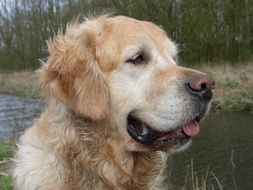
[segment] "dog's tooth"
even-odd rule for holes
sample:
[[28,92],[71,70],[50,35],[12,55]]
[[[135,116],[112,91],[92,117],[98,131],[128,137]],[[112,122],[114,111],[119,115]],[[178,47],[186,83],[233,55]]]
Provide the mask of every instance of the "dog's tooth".
[[145,135],[149,133],[150,132],[146,125],[144,124],[142,124],[142,130],[141,135]]

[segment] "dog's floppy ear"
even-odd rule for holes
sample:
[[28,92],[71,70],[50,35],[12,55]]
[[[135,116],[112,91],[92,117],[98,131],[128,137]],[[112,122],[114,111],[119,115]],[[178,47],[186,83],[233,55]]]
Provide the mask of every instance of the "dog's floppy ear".
[[98,119],[103,119],[107,116],[109,108],[109,91],[103,74],[97,62],[95,54],[96,50],[96,41],[103,28],[103,24],[106,18],[101,16],[100,18],[92,20],[88,20],[84,23],[80,24],[75,23],[68,26],[65,35],[59,34],[52,40],[48,42],[49,57],[45,65],[40,69],[41,77],[41,84],[43,89],[47,96],[53,97],[64,104],[69,108],[80,114],[95,120]]

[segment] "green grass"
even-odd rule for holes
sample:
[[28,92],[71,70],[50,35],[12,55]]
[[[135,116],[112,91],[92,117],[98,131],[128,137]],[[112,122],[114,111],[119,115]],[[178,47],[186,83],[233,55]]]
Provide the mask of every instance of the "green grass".
[[13,143],[4,141],[2,143],[0,140],[0,190],[11,190],[12,188],[12,176],[11,178],[9,169],[11,165],[11,160],[9,159],[13,158],[14,155],[16,150],[16,146]]
[[238,83],[236,81],[230,80],[228,77],[228,80],[225,85],[229,88],[232,89],[234,89],[238,87]]
[[12,177],[10,176],[0,176],[0,190],[11,190],[12,188]]
[[10,142],[2,141],[4,142],[0,142],[0,161],[2,161],[13,157],[15,153],[16,148],[15,145],[14,145]]

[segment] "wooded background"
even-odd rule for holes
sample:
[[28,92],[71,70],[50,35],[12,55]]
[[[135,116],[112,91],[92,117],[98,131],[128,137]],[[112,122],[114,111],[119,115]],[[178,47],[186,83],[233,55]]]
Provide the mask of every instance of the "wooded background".
[[0,0],[0,71],[8,71],[30,69],[34,69],[38,67],[39,63],[38,59],[45,59],[48,55],[46,48],[46,40],[53,36],[60,28],[64,29],[67,23],[80,15],[99,14],[108,11],[113,11],[117,14],[121,14],[139,19],[151,21],[161,26],[168,32],[169,36],[179,44],[181,61],[185,65],[190,65],[200,63],[222,63],[227,62],[234,64],[252,60],[253,56],[253,0]]

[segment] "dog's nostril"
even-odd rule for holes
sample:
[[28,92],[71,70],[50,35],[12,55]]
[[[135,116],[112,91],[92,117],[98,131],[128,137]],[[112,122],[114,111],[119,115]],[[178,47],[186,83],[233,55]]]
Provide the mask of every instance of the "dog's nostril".
[[206,83],[203,83],[199,86],[201,86],[201,90],[205,90],[206,88]]

